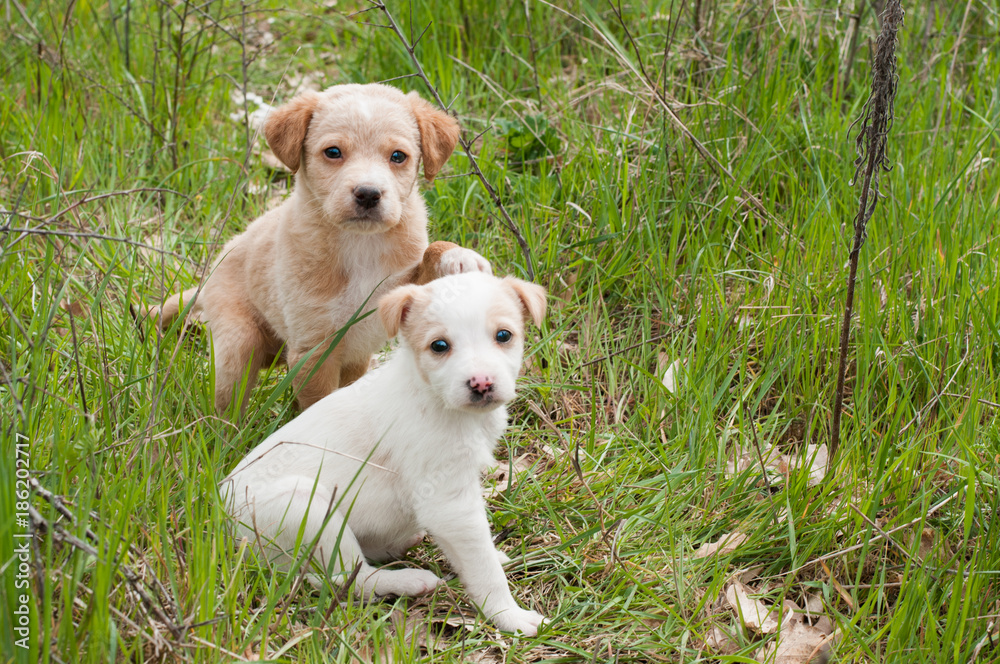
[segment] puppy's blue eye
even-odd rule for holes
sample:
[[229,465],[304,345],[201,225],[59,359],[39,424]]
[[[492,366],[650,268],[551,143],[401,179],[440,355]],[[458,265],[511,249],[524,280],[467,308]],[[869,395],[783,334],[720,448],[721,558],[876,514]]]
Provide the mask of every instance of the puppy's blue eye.
[[447,352],[450,348],[449,344],[445,340],[439,339],[434,341],[430,345],[430,349],[435,353],[439,354]]
[[390,160],[394,163],[401,164],[407,159],[407,155],[401,151],[397,150],[391,154]]
[[342,156],[341,150],[337,147],[329,147],[324,150],[325,156],[331,159],[340,159]]
[[508,330],[502,329],[497,332],[495,337],[497,342],[503,344],[509,342],[512,338],[512,333]]

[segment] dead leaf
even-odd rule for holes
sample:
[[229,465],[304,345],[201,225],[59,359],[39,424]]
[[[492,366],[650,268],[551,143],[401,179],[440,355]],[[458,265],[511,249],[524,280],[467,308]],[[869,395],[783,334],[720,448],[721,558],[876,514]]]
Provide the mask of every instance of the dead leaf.
[[753,589],[738,581],[734,581],[726,590],[726,598],[731,608],[735,610],[740,618],[743,625],[757,632],[768,634],[776,632],[780,624],[769,606],[758,600],[750,598],[749,594]]
[[924,528],[921,533],[918,555],[922,560],[926,560],[934,550],[935,538],[935,531],[931,528]]
[[722,655],[732,655],[740,649],[739,643],[730,635],[718,626],[716,626],[705,636],[705,643],[708,648],[712,650],[713,654]]
[[558,285],[554,288],[556,299],[566,303],[571,302],[576,292],[575,285],[578,278],[578,269],[568,273],[560,274],[558,278]]
[[666,389],[672,394],[676,395],[680,386],[683,382],[681,379],[681,375],[686,366],[685,362],[680,359],[676,359],[667,366],[662,378],[662,382]]
[[549,463],[557,461],[558,455],[555,448],[549,445],[545,444],[539,444],[534,447],[549,459]]
[[417,609],[411,609],[407,612],[394,610],[389,617],[395,632],[402,635],[403,641],[428,651],[440,650],[447,646],[446,642],[443,645],[441,635],[431,629],[431,624],[427,619],[427,614]]
[[748,584],[759,576],[766,566],[763,565],[756,565],[749,568],[737,570],[731,577],[731,579],[738,580],[744,584]]
[[769,275],[763,280],[762,284],[765,290],[767,298],[769,298],[774,289],[775,281],[773,275]]
[[826,444],[819,445],[809,444],[804,447],[800,456],[797,468],[808,468],[809,474],[808,486],[814,486],[819,485],[825,476],[829,458],[828,448]]
[[466,655],[465,661],[474,664],[500,664],[505,661],[504,655],[502,650],[494,645],[490,647],[474,650]]
[[449,613],[446,619],[440,622],[456,629],[460,628],[469,631],[474,631],[478,625],[477,619],[475,617],[469,616],[459,613]]
[[833,633],[835,629],[833,622],[827,615],[823,615],[812,625],[814,629],[825,635],[829,635]]
[[[783,458],[776,445],[762,451],[759,458],[756,450],[752,446],[739,449],[735,459],[728,461],[726,467],[727,476],[739,474],[751,468],[760,471],[761,458],[766,470],[777,475],[782,473]],[[776,478],[772,477],[772,482]]]
[[753,466],[756,460],[754,455],[751,453],[744,452],[737,455],[734,459],[727,461],[726,468],[726,474],[730,476],[740,474]]
[[64,298],[60,303],[61,308],[69,313],[75,318],[87,318],[87,310],[83,304],[78,300],[71,300]]
[[716,543],[704,543],[697,548],[692,556],[695,558],[704,558],[715,555],[724,555],[735,551],[742,543],[748,539],[748,535],[737,531],[722,536]]
[[757,650],[754,656],[757,662],[770,664],[825,664],[828,657],[829,646],[831,639],[816,628],[806,624],[800,620],[792,620],[785,623],[780,630],[777,641]]
[[798,455],[781,455],[779,470],[783,474],[802,469],[807,469],[809,473],[808,486],[815,486],[821,483],[825,475],[828,462],[828,450],[826,445],[817,445],[811,444],[805,446]]
[[[527,454],[523,454],[509,463],[505,461],[499,463],[498,467],[484,478],[482,494],[485,499],[492,499],[505,492],[512,484],[512,479],[516,480],[527,472],[534,465],[534,460]],[[512,467],[513,473],[513,478],[509,475]]]
[[[427,654],[429,661],[436,661],[435,653],[452,647],[458,641],[465,639],[464,633],[475,631],[481,625],[475,616],[449,611],[446,616],[429,614],[420,608],[412,607],[405,611],[395,610],[390,614],[390,634],[398,635],[397,640],[406,645],[407,649],[419,655]],[[371,652],[373,656],[361,661],[394,662],[392,649],[388,641],[379,652]],[[504,660],[485,656],[471,661],[491,663]]]
[[915,539],[919,536],[919,541],[917,545],[917,556],[923,561],[927,561],[934,557],[935,551],[939,549],[938,556],[950,557],[952,552],[945,539],[941,538],[933,528],[927,527],[918,532],[913,532],[910,536],[910,545],[912,548]]
[[793,620],[804,621],[804,611],[792,600],[786,599],[782,602],[782,606],[780,618],[783,624]]
[[143,257],[150,260],[162,255],[158,250],[163,250],[162,233],[155,231],[142,238],[142,246],[138,250]]
[[811,618],[820,615],[824,613],[824,608],[822,596],[817,593],[808,593],[805,598],[805,609],[807,616]]
[[571,361],[579,357],[579,347],[577,344],[566,341],[562,341],[558,347],[558,351],[561,356],[564,356]]

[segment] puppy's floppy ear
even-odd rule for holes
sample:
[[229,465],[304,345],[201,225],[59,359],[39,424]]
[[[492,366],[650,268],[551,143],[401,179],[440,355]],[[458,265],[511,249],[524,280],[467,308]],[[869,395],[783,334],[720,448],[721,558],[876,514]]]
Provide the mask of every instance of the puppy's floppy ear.
[[299,169],[302,152],[302,148],[313,113],[320,99],[320,94],[310,91],[297,96],[269,114],[264,126],[264,131],[269,147],[280,160],[294,173]]
[[417,297],[422,292],[422,287],[411,284],[395,288],[380,299],[378,305],[378,314],[390,339],[397,335]]
[[416,119],[421,138],[421,151],[423,160],[424,176],[428,183],[432,181],[453,151],[458,141],[460,130],[457,120],[446,113],[434,107],[419,96],[416,92],[412,92],[407,95],[413,113]]
[[546,291],[544,287],[512,277],[505,277],[502,282],[511,289],[521,302],[526,318],[530,317],[536,326],[540,326],[544,318],[546,309]]

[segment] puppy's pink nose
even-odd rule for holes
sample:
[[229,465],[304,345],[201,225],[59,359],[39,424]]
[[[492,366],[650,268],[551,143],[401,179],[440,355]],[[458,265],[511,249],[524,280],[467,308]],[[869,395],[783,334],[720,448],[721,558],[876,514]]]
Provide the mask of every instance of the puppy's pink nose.
[[475,375],[467,383],[470,389],[475,393],[481,395],[485,395],[492,391],[493,383],[492,378],[486,375]]
[[378,205],[381,197],[381,192],[377,187],[362,185],[354,188],[353,192],[357,205],[365,209],[371,209]]

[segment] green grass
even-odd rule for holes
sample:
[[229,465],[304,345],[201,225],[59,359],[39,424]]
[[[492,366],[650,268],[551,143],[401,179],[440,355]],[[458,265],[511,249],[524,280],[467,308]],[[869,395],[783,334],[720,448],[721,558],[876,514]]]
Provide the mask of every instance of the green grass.
[[[14,647],[13,621],[0,621],[4,662],[231,661],[238,655],[293,661],[750,661],[767,638],[742,629],[722,597],[737,572],[772,604],[816,592],[841,635],[833,651],[844,662],[956,662],[1000,660],[995,627],[1000,613],[1000,426],[1000,299],[997,236],[1000,213],[1000,4],[909,3],[899,46],[900,78],[889,151],[893,166],[861,256],[842,447],[835,473],[815,487],[798,471],[766,491],[758,466],[728,474],[726,464],[751,449],[752,431],[785,453],[828,440],[851,223],[857,204],[848,127],[865,101],[875,17],[866,13],[851,78],[843,87],[840,55],[850,3],[652,2],[621,7],[644,63],[683,123],[736,179],[718,174],[671,122],[633,71],[637,55],[608,3],[575,0],[565,12],[543,2],[425,1],[389,5],[406,30],[431,24],[416,53],[470,137],[493,126],[476,145],[478,161],[532,247],[537,279],[552,292],[549,318],[530,348],[530,362],[498,458],[531,463],[531,470],[489,503],[495,530],[511,529],[502,547],[519,562],[509,572],[517,597],[553,620],[537,638],[501,636],[481,621],[444,620],[473,613],[457,581],[430,598],[363,605],[309,592],[234,552],[215,485],[246,451],[294,415],[284,369],[275,369],[254,393],[244,427],[212,416],[209,343],[197,330],[157,337],[135,314],[191,283],[224,240],[246,227],[286,185],[261,166],[230,94],[243,88],[279,102],[290,98],[307,72],[324,84],[386,80],[414,72],[406,52],[372,12],[351,18],[362,3],[111,2],[26,0],[5,5],[0,116],[0,366],[3,452],[0,456],[0,601],[8,617],[30,592],[31,653]],[[522,254],[459,150],[427,193],[433,238],[460,242],[488,256],[498,273],[525,274]],[[53,528],[35,538],[30,590],[18,589],[15,443],[29,442],[31,475],[75,514],[75,524],[37,494],[30,503]],[[125,581],[123,566],[135,571],[184,634],[172,636]],[[736,529],[750,536],[733,554],[697,560],[694,549]],[[735,652],[714,655],[704,640],[716,625],[735,635]],[[429,544],[412,556],[419,564],[447,572],[442,556]],[[686,361],[676,394],[660,382],[667,363]],[[882,541],[863,515],[885,530],[912,523]],[[770,220],[747,204],[745,190],[762,201]],[[73,547],[66,534],[91,543],[97,556]],[[394,84],[427,93],[412,76]]]

